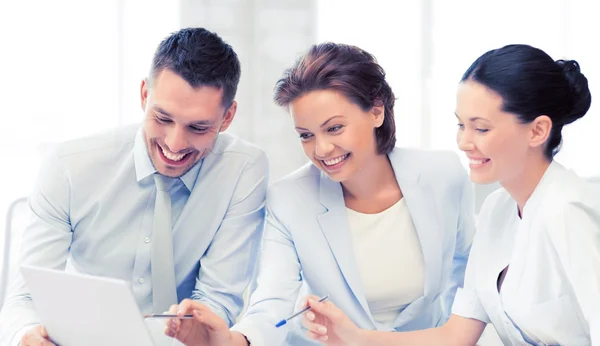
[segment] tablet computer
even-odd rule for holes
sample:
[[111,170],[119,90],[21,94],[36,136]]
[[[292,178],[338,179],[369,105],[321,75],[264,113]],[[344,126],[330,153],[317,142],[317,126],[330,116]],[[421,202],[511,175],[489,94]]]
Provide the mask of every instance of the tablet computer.
[[23,266],[21,270],[32,298],[33,304],[42,324],[45,326],[52,341],[61,346],[77,346],[86,345],[91,346],[122,345],[153,346],[153,340],[128,284],[122,280],[72,273],[44,268]]

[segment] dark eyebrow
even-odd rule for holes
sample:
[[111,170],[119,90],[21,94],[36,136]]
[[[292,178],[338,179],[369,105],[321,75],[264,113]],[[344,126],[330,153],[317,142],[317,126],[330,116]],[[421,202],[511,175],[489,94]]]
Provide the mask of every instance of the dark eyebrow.
[[[320,125],[320,127],[324,127],[325,126],[332,120],[339,117],[345,117],[342,115],[335,115],[328,119]],[[310,130],[300,127],[295,127],[296,130],[303,130],[308,131]]]
[[208,120],[203,120],[201,121],[194,122],[190,124],[188,125],[190,126],[212,126],[213,124],[213,122]]
[[[479,117],[473,117],[469,118],[469,121],[472,122],[476,121],[481,120],[481,121],[490,122],[489,120]],[[460,119],[456,113],[453,114],[456,116],[460,121]]]
[[[212,126],[213,124],[213,122],[209,120],[200,120],[202,121],[198,121],[190,123],[189,126]],[[154,110],[161,114],[170,118],[173,118],[172,115],[165,110],[158,106],[153,106]]]
[[325,126],[332,120],[339,117],[344,117],[341,115],[336,115],[323,122],[320,127],[324,127]]
[[158,106],[153,106],[153,109],[158,112],[168,117],[172,117],[170,113],[169,113],[165,110]]

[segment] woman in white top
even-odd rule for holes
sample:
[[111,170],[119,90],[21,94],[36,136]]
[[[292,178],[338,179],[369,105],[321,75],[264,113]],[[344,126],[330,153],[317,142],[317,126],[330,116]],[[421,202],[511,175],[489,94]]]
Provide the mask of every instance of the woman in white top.
[[303,321],[311,337],[332,345],[475,345],[487,323],[493,323],[504,345],[600,345],[600,192],[552,159],[561,145],[561,131],[564,126],[584,116],[590,106],[591,98],[586,79],[575,61],[553,61],[544,51],[525,45],[511,45],[484,53],[464,74],[458,89],[456,114],[459,124],[457,140],[460,148],[469,158],[471,179],[478,183],[500,182],[503,188],[489,196],[482,207],[477,226],[477,231],[468,263],[464,288],[459,289],[453,307],[453,314],[447,323],[440,328],[408,333],[386,333],[360,330],[334,304],[309,302],[314,310],[305,314]]
[[174,321],[166,332],[189,345],[232,345],[275,346],[284,344],[296,346],[315,344],[305,337],[298,318],[279,328],[275,324],[294,312],[300,299],[308,293],[325,296],[341,308],[362,328],[389,331],[408,331],[434,327],[443,324],[449,317],[456,289],[463,285],[464,273],[474,231],[471,185],[458,157],[450,152],[415,150],[395,147],[395,127],[393,113],[395,97],[385,78],[385,73],[372,55],[356,47],[326,42],[313,47],[287,71],[276,86],[275,101],[289,109],[305,153],[311,162],[271,186],[268,193],[266,223],[256,285],[251,286],[251,296],[247,312],[231,330],[217,317],[198,303],[186,301],[172,310],[182,312],[200,310],[201,314],[196,320]]

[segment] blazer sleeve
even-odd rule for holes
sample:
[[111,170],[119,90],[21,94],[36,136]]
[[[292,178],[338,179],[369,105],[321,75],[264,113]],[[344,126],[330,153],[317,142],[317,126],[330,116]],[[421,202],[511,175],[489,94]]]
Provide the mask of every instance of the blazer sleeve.
[[231,328],[246,336],[253,346],[278,345],[282,344],[286,338],[290,326],[286,325],[276,329],[275,324],[282,319],[293,313],[300,288],[302,284],[301,267],[291,234],[284,223],[280,219],[272,207],[272,204],[280,202],[285,205],[285,200],[277,201],[268,196],[265,229],[262,244],[262,249],[259,259],[259,265],[255,283],[251,287],[249,306],[247,311],[240,321]]
[[[475,319],[487,323],[491,322],[483,305],[477,291],[477,267],[480,261],[485,260],[480,255],[485,256],[485,249],[487,242],[484,238],[484,234],[480,233],[474,237],[474,242],[467,261],[464,279],[464,284],[457,288],[452,307],[452,314],[467,318]],[[478,225],[482,219],[480,215]]]
[[440,324],[445,323],[450,316],[453,303],[458,289],[463,287],[464,281],[465,273],[473,239],[475,234],[475,227],[472,185],[467,175],[461,167],[461,182],[459,211],[456,240],[449,284],[443,294],[444,314]]

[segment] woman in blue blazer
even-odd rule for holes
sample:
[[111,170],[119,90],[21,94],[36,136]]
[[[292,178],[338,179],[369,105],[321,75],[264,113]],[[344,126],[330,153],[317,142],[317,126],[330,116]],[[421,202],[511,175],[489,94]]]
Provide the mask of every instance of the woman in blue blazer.
[[457,287],[462,286],[464,273],[474,231],[471,186],[457,155],[449,152],[395,148],[394,95],[385,78],[385,73],[372,55],[354,46],[325,43],[313,47],[286,72],[276,85],[274,98],[278,104],[289,109],[306,155],[312,162],[272,185],[268,193],[266,223],[256,282],[252,285],[248,311],[232,329],[199,303],[186,301],[171,310],[183,313],[196,311],[194,320],[173,320],[168,322],[166,333],[189,345],[309,345],[314,343],[305,337],[298,318],[277,329],[277,322],[291,314],[305,293],[327,296],[361,328],[388,331],[409,331],[439,326],[447,320]]

